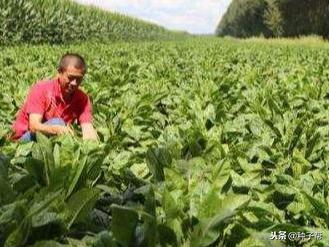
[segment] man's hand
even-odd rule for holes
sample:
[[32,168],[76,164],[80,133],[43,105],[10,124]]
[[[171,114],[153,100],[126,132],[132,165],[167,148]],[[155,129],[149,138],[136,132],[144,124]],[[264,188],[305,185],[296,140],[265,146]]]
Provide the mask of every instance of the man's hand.
[[86,140],[94,140],[98,141],[98,136],[96,131],[91,123],[83,123],[81,124],[83,139]]
[[74,135],[73,129],[69,126],[68,126],[53,125],[50,127],[54,130],[52,131],[56,133],[55,134],[59,135],[66,134]]
[[54,125],[47,125],[42,123],[42,115],[33,113],[29,115],[29,130],[33,133],[39,131],[44,134],[58,135],[67,134],[74,134],[73,130],[70,126]]

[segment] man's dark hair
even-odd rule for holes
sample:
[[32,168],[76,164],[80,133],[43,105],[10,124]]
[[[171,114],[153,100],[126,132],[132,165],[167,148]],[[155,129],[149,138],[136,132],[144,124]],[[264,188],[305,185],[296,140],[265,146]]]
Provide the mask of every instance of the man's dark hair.
[[69,65],[73,65],[74,67],[78,69],[82,69],[84,74],[86,73],[87,69],[87,67],[84,58],[80,55],[76,53],[67,53],[61,57],[58,68],[58,72],[62,73],[66,70]]

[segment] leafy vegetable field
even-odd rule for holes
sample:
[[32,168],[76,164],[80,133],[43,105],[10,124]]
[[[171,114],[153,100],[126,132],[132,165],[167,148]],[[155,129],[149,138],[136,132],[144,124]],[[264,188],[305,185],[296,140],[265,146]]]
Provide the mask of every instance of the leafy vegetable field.
[[[329,48],[259,43],[246,43],[222,39],[203,38],[184,41],[104,44],[87,43],[69,46],[22,46],[2,49],[0,58],[0,246],[203,246],[329,246],[329,138],[328,85],[329,75]],[[49,138],[39,135],[37,143],[14,143],[6,140],[13,119],[31,84],[40,79],[53,76],[60,56],[67,51],[79,52],[85,57],[89,66],[86,78],[82,85],[93,101],[94,122],[101,140],[100,144],[82,141],[80,136]],[[322,234],[322,239],[271,240],[271,233],[280,231]]]

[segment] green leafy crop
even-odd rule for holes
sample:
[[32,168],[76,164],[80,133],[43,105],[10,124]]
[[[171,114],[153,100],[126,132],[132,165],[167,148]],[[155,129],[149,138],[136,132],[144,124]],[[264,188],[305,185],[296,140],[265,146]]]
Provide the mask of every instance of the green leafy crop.
[[[311,47],[286,44],[275,45],[258,42],[242,42],[223,39],[201,38],[182,41],[102,44],[88,43],[66,46],[21,46],[2,49],[0,58],[0,246],[250,246],[328,246],[329,206],[328,181],[329,145],[328,82],[329,78],[328,59],[329,51],[327,47]],[[16,113],[26,96],[28,88],[39,79],[53,77],[59,56],[67,51],[79,52],[87,59],[88,72],[81,88],[92,98],[94,123],[100,139],[99,143],[83,141],[79,135],[79,127],[75,126],[76,136],[46,137],[38,133],[36,143],[11,142],[7,137]],[[322,234],[322,239],[298,240],[270,240],[271,233],[280,231],[293,232],[317,232]]]

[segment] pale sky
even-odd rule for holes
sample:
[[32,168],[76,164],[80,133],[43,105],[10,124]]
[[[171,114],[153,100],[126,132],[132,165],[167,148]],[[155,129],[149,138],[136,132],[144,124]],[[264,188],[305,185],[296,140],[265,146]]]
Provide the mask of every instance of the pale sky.
[[209,34],[214,32],[219,21],[222,16],[226,11],[231,1],[232,0],[75,0],[76,2],[95,5],[108,10],[121,13],[158,24],[166,28],[170,29],[187,31],[194,34]]

